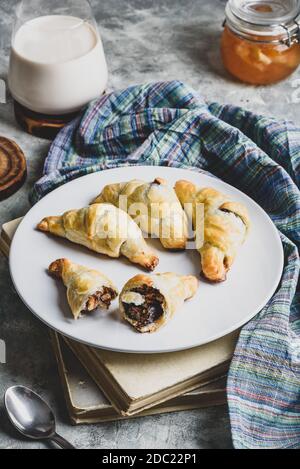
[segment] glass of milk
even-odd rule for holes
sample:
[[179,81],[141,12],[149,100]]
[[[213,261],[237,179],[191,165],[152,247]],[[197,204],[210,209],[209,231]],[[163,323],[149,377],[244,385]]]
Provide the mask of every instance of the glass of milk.
[[39,117],[47,123],[47,116],[52,123],[57,121],[65,123],[90,101],[101,96],[105,90],[108,78],[108,71],[102,43],[89,3],[85,0],[22,0],[19,5],[16,12],[16,19],[13,32],[9,71],[8,84],[18,112],[22,111],[28,121],[29,117],[34,124]]

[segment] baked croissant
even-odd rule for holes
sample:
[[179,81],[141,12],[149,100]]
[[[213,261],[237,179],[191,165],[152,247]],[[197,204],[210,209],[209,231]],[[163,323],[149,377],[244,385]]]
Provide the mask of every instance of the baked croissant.
[[122,255],[126,256],[131,262],[139,264],[149,270],[153,270],[159,262],[158,258],[148,247],[144,239],[141,231],[134,221],[123,211],[110,204],[96,204],[89,207],[77,210],[72,210],[65,213],[61,216],[55,216],[44,218],[37,228],[42,231],[51,233],[61,237],[66,238],[75,243],[85,246],[93,251],[116,258]]
[[104,309],[108,309],[111,303],[118,295],[117,290],[112,283],[106,276],[99,272],[74,263],[67,259],[60,259],[53,262],[49,267],[49,272],[62,280],[67,289],[67,299],[72,312],[75,319],[78,319],[81,314],[87,313],[99,308]]
[[205,188],[201,189],[190,182],[182,180],[177,182],[175,186],[176,193],[182,205],[188,204],[192,204],[192,220],[194,231],[196,228],[196,208],[197,204],[203,204],[204,210],[204,238],[202,247],[198,249],[201,256],[202,272],[207,279],[214,282],[225,281],[227,273],[234,261],[238,249],[245,240],[250,224],[248,213],[246,207],[239,203],[230,200],[229,197],[211,188]]
[[151,276],[141,274],[134,277],[127,282],[122,291],[119,298],[119,307],[122,318],[129,322],[136,330],[143,333],[156,331],[170,320],[178,309],[183,305],[184,301],[194,296],[198,287],[198,281],[196,277],[192,276],[182,276],[172,273],[164,273]]
[[93,203],[110,203],[125,210],[138,224],[142,230],[146,233],[159,237],[162,244],[166,249],[184,249],[186,245],[188,234],[187,219],[179,201],[173,188],[168,187],[167,183],[164,179],[156,178],[152,183],[148,183],[138,180],[133,180],[129,182],[107,185]]

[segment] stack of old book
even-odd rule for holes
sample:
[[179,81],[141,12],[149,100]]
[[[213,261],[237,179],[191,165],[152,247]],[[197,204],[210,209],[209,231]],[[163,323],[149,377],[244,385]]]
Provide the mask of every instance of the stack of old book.
[[[219,405],[226,403],[226,376],[238,336],[237,332],[209,344],[185,351],[161,354],[127,354],[107,351],[90,347],[66,338],[54,332],[50,333],[71,421],[75,424],[100,422],[119,419]],[[20,219],[6,224],[2,228],[0,239],[0,249],[5,256],[9,256],[9,247]]]

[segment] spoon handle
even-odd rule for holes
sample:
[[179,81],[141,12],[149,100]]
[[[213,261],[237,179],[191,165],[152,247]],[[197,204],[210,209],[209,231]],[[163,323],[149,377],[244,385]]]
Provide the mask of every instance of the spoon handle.
[[65,449],[77,449],[65,439],[56,433],[50,439],[54,441],[54,442],[62,448]]

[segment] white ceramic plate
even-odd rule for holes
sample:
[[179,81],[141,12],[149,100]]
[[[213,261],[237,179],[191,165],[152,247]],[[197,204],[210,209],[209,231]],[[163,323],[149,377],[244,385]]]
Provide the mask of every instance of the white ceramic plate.
[[[283,253],[281,241],[277,231],[270,219],[258,205],[243,193],[219,180],[188,170],[149,166],[147,167],[128,167],[94,173],[73,181],[57,189],[45,197],[29,211],[21,223],[12,242],[10,257],[10,271],[16,289],[22,300],[34,314],[49,326],[66,336],[93,346],[122,352],[147,353],[169,352],[186,349],[210,342],[231,332],[243,325],[258,313],[272,296],[279,282],[283,267]],[[59,215],[70,209],[87,206],[106,184],[130,180],[136,178],[150,181],[158,176],[163,177],[172,185],[179,179],[187,179],[203,187],[210,186],[227,194],[237,201],[246,205],[250,214],[252,226],[249,236],[240,251],[226,281],[220,284],[211,284],[201,281],[197,295],[185,305],[165,327],[153,334],[140,334],[118,318],[117,300],[109,312],[97,311],[77,321],[73,320],[67,303],[64,286],[48,275],[46,269],[52,261],[62,257],[68,257],[73,261],[102,271],[113,280],[120,290],[127,280],[143,270],[124,259],[112,259],[92,252],[71,242],[38,232],[35,228],[38,222],[46,216]],[[150,241],[159,254],[160,262],[156,272],[172,271],[177,273],[200,275],[200,258],[197,252],[191,250],[176,253],[163,250],[158,240]]]

